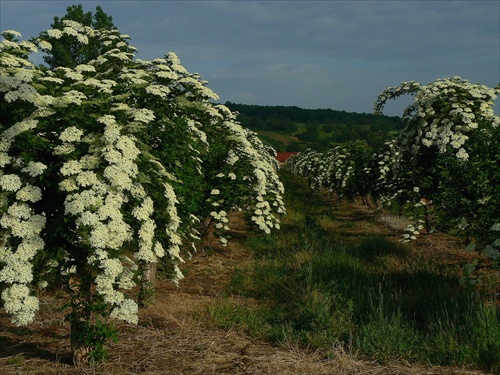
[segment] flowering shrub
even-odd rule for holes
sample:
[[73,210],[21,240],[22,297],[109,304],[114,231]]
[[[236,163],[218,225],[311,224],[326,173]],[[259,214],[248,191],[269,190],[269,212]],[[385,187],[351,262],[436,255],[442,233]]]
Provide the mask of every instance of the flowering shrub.
[[403,114],[406,126],[397,139],[386,143],[385,147],[370,156],[370,152],[359,143],[338,146],[324,155],[309,150],[290,160],[288,167],[297,174],[308,177],[312,185],[328,189],[340,196],[351,197],[371,194],[383,204],[398,203],[401,212],[404,208],[413,220],[404,233],[403,241],[412,240],[424,229],[429,232],[435,227],[442,230],[466,235],[468,241],[474,240],[485,253],[495,258],[499,258],[500,240],[498,234],[500,227],[500,196],[498,188],[500,184],[500,137],[500,118],[494,115],[492,107],[500,88],[489,88],[483,85],[473,84],[459,77],[438,80],[425,86],[415,82],[404,82],[399,86],[387,88],[378,98],[375,105],[375,112],[381,113],[386,102],[405,94],[415,95],[414,101]]
[[363,141],[355,141],[343,145],[337,146],[329,151],[325,154],[309,149],[292,158],[290,158],[286,165],[294,173],[308,178],[312,188],[317,189],[326,189],[332,194],[336,194],[340,197],[351,199],[361,195],[367,203],[367,196],[372,195],[375,187],[372,177],[373,163],[374,165],[373,154],[369,147]]
[[367,197],[373,193],[374,186],[372,178],[372,151],[363,141],[355,141],[334,148],[327,153],[326,158],[328,166],[326,172],[326,179],[325,184],[328,190],[348,199],[353,199],[357,196],[361,196],[367,203]]
[[286,163],[285,166],[295,174],[307,178],[312,188],[318,190],[325,188],[324,182],[326,169],[328,166],[323,154],[315,150],[307,149],[305,151],[289,158]]
[[[137,323],[138,305],[125,292],[140,283],[144,286],[155,281],[151,268],[159,259],[168,257],[172,261],[175,282],[183,278],[177,263],[182,262],[181,245],[199,238],[199,223],[207,217],[216,219],[221,230],[229,230],[227,213],[234,208],[244,210],[260,229],[266,232],[279,227],[279,216],[285,212],[281,195],[284,189],[277,176],[277,167],[272,150],[267,149],[254,134],[242,128],[228,108],[211,103],[217,97],[196,74],[188,73],[174,53],[152,61],[134,59],[135,48],[128,43],[129,37],[116,30],[96,30],[65,19],[64,28],[46,31],[51,38],[70,37],[83,46],[94,40],[105,46],[100,55],[86,64],[50,69],[34,67],[28,59],[30,52],[50,50],[51,46],[45,39],[19,43],[20,34],[14,31],[3,32],[4,39],[0,43],[0,180],[2,244],[0,248],[0,278],[4,307],[16,324],[25,325],[33,321],[39,304],[33,287],[64,282],[71,297],[72,338],[87,345],[90,336],[104,340],[109,334],[96,334],[96,330],[109,317]],[[93,343],[93,349],[102,347],[102,342]]]
[[[406,109],[403,116],[407,124],[392,150],[392,156],[383,179],[391,196],[401,196],[400,201],[410,201],[414,207],[415,219],[424,221],[427,231],[431,231],[431,218],[438,229],[465,234],[470,240],[475,239],[490,255],[499,256],[494,247],[499,248],[498,234],[490,229],[500,221],[498,209],[500,205],[498,190],[499,183],[498,164],[500,150],[498,141],[500,118],[495,115],[492,107],[500,89],[472,83],[459,77],[441,79],[424,86],[414,82],[404,83],[399,86],[388,88],[379,96],[375,105],[375,112],[381,112],[386,101],[407,93],[415,95],[413,103]],[[414,235],[416,230],[421,223],[412,224]]]
[[[209,136],[223,137],[226,142],[216,142],[219,146],[216,152],[211,155],[209,162],[211,172],[210,185],[216,188],[211,190],[209,202],[212,207],[211,216],[217,222],[216,228],[227,230],[227,210],[243,210],[248,220],[265,233],[269,233],[274,229],[279,229],[279,218],[285,211],[282,195],[284,188],[276,173],[279,165],[275,157],[275,151],[264,145],[257,137],[256,133],[243,128],[230,118],[221,124],[217,131]],[[227,115],[229,111],[226,107],[219,106]]]

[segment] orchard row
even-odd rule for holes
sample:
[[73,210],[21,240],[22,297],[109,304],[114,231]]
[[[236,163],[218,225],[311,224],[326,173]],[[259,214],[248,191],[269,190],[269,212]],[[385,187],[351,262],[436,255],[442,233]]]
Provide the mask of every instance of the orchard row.
[[[185,249],[195,245],[207,228],[214,230],[222,244],[226,244],[230,210],[242,210],[251,224],[266,233],[279,228],[280,216],[286,213],[282,199],[283,187],[278,177],[274,150],[264,145],[254,133],[241,127],[234,113],[224,106],[216,104],[217,96],[198,75],[187,71],[173,52],[148,62],[135,57],[136,49],[129,44],[129,36],[121,34],[117,29],[96,29],[65,19],[62,28],[50,29],[32,41],[19,41],[21,35],[15,31],[5,31],[0,42],[0,236],[0,286],[3,306],[17,325],[26,325],[33,321],[39,306],[36,290],[63,287],[68,293],[73,349],[100,361],[104,342],[110,334],[106,319],[114,318],[137,324],[138,301],[126,293],[139,284],[143,296],[151,292],[154,284],[155,265],[160,261],[171,268],[176,282],[183,277],[178,265],[189,253]],[[35,67],[28,58],[32,52],[46,52],[68,45],[75,52],[89,45],[99,46],[99,57],[72,67]]]
[[384,148],[374,152],[365,143],[358,141],[338,146],[325,153],[308,150],[288,160],[287,167],[295,173],[308,178],[312,187],[316,189],[327,189],[330,193],[349,199],[362,196],[366,203],[370,197],[379,206],[396,204],[400,214],[404,212],[412,219],[403,236],[404,241],[412,240],[423,231],[439,230],[464,236],[471,249],[477,249],[498,260],[500,244],[500,117],[495,115],[493,109],[494,101],[500,91],[500,86],[493,88],[471,83],[459,77],[452,77],[424,85],[414,82],[404,82],[400,86],[387,88],[378,98],[375,105],[375,112],[381,113],[386,102],[405,94],[414,95],[414,102],[404,111],[405,128],[396,139],[386,143]]

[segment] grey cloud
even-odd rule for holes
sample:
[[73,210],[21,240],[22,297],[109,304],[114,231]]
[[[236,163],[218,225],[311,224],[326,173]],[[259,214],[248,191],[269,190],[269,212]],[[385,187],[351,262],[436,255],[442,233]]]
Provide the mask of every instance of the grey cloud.
[[[376,97],[386,87],[410,80],[428,83],[437,78],[458,75],[470,80],[492,86],[500,82],[500,3],[496,1],[333,1],[82,1],[85,10],[94,10],[99,3],[123,33],[131,35],[133,45],[138,48],[140,58],[151,59],[172,51],[177,53],[188,70],[200,73],[223,100],[239,101],[251,104],[272,104],[295,105],[311,108],[326,107],[348,110],[369,112]],[[48,28],[55,14],[61,16],[73,1],[9,1],[1,0],[0,29],[16,29],[28,37]],[[400,104],[392,114],[401,114],[404,104]]]

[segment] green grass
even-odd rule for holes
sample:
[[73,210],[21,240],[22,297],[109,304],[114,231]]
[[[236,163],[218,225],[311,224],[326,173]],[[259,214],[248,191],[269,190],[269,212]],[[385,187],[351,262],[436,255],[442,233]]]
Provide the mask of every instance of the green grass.
[[[280,232],[266,236],[250,237],[245,244],[255,252],[255,261],[250,267],[237,269],[228,288],[228,296],[209,308],[210,322],[221,328],[238,327],[252,335],[276,342],[292,342],[329,351],[336,344],[381,362],[403,359],[412,362],[439,365],[471,366],[488,371],[500,371],[500,313],[493,303],[487,303],[492,296],[481,295],[471,287],[461,284],[458,268],[449,267],[444,269],[433,265],[410,262],[411,251],[402,244],[392,242],[380,236],[360,237],[357,244],[347,246],[336,240],[338,234],[327,232],[318,223],[318,218],[325,220],[325,206],[301,184],[295,183],[285,176],[289,216],[285,221]],[[250,297],[260,302],[256,307],[235,302],[230,296]]]
[[20,354],[18,355],[17,355],[8,359],[6,363],[9,365],[15,366],[19,366],[23,365],[25,361],[25,357],[21,354]]

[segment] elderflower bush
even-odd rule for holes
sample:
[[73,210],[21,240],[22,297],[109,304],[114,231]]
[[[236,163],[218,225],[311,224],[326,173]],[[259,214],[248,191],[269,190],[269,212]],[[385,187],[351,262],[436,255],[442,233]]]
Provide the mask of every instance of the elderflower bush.
[[[250,218],[260,213],[257,206],[268,205],[266,213],[258,222],[257,226],[266,233],[279,228],[279,217],[285,213],[284,204],[282,199],[283,187],[277,176],[278,164],[275,158],[275,151],[267,149],[254,133],[242,128],[235,116],[226,106],[214,104],[210,101],[218,99],[217,95],[210,90],[197,74],[191,74],[183,68],[176,54],[170,53],[163,59],[157,59],[147,68],[155,71],[155,77],[165,85],[169,86],[168,102],[170,111],[175,111],[177,118],[173,121],[177,127],[183,127],[188,135],[186,143],[180,143],[170,131],[157,138],[157,142],[161,142],[161,146],[152,150],[159,159],[169,158],[171,170],[175,171],[175,189],[183,193],[180,199],[185,204],[180,207],[190,207],[182,215],[184,221],[195,225],[207,218],[214,221],[222,245],[227,244],[227,240],[223,235],[229,228],[228,213],[232,210],[243,210]],[[202,234],[192,229],[188,236],[196,240]],[[162,110],[166,108],[163,101],[161,105]]]
[[323,179],[325,176],[324,172],[327,167],[327,163],[323,154],[315,150],[307,149],[306,150],[293,157],[288,159],[285,165],[292,173],[303,177],[307,177],[309,183],[314,189],[318,190],[325,187],[323,184]]
[[347,197],[370,195],[383,204],[398,203],[399,213],[406,213],[412,220],[401,237],[403,241],[413,240],[424,230],[428,233],[436,229],[462,235],[469,241],[476,241],[475,247],[494,257],[499,257],[500,241],[496,225],[499,221],[500,195],[498,189],[500,185],[500,118],[494,115],[492,107],[500,89],[500,85],[494,88],[472,83],[458,77],[437,80],[426,86],[413,81],[389,88],[378,97],[374,112],[381,113],[386,102],[405,94],[415,95],[414,102],[404,111],[403,118],[407,126],[396,139],[386,143],[382,149],[372,154],[360,144],[342,145],[331,150],[325,155],[309,150],[289,160],[286,165],[292,172],[307,177],[314,188],[326,188],[332,193]]
[[456,157],[461,160],[467,160],[469,156],[465,145],[469,138],[468,134],[478,128],[480,123],[491,123],[493,127],[497,127],[500,123],[499,117],[494,115],[493,106],[498,90],[477,84],[473,84],[459,77],[439,79],[430,84],[423,86],[415,82],[405,83],[397,87],[388,88],[379,96],[375,105],[375,112],[380,113],[387,100],[393,99],[403,94],[415,94],[415,100],[404,112],[404,118],[410,122],[403,132],[404,136],[401,140],[401,145],[409,148],[412,154],[417,155],[422,146],[429,148],[434,146],[439,153],[454,152]]
[[134,59],[135,48],[128,43],[129,37],[116,30],[95,30],[71,21],[64,21],[64,29],[46,31],[51,38],[70,37],[83,46],[95,38],[107,46],[98,58],[73,68],[61,67],[51,70],[35,68],[28,60],[28,53],[38,48],[45,52],[52,46],[44,40],[38,40],[37,44],[18,42],[19,34],[12,31],[4,32],[0,47],[0,104],[2,111],[0,134],[0,179],[2,243],[0,250],[0,282],[7,287],[1,292],[5,308],[16,324],[29,324],[34,318],[39,305],[31,285],[44,285],[62,277],[69,288],[72,299],[73,319],[91,324],[87,305],[104,303],[107,308],[96,310],[103,315],[137,324],[137,303],[125,294],[135,286],[143,271],[163,258],[171,259],[175,282],[183,277],[178,264],[183,261],[182,244],[199,238],[199,225],[206,217],[214,217],[223,230],[228,230],[228,212],[240,208],[265,232],[279,228],[279,218],[285,211],[282,199],[283,187],[277,176],[277,164],[273,155],[254,134],[242,128],[228,108],[212,103],[217,97],[196,74],[188,73],[174,53],[151,61]]
[[340,197],[344,197],[351,200],[360,195],[366,202],[366,197],[374,191],[372,174],[373,168],[372,163],[373,153],[366,144],[360,141],[355,141],[334,148],[328,152],[326,158],[328,167],[325,172],[325,185],[331,193],[335,193]]
[[[390,205],[394,199],[402,206],[408,198],[403,195],[403,188],[405,185],[405,180],[403,174],[400,172],[404,165],[401,161],[399,146],[396,140],[392,140],[385,143],[381,150],[374,154],[377,172],[375,173],[377,177],[376,184],[376,193],[382,204]],[[418,191],[418,186],[413,189]]]
[[496,234],[488,228],[499,221],[498,208],[500,203],[498,191],[499,177],[498,160],[500,153],[498,138],[500,118],[495,115],[492,107],[500,89],[472,83],[459,77],[437,80],[425,86],[415,82],[404,82],[400,86],[388,88],[379,96],[375,105],[375,111],[380,112],[387,101],[405,94],[414,94],[414,102],[403,112],[407,125],[395,143],[380,156],[379,163],[382,172],[380,182],[386,187],[389,196],[411,204],[417,220],[423,218],[427,232],[431,229],[432,222],[438,229],[462,234],[486,246],[497,243]]
[[[222,105],[217,105],[214,110],[207,113],[216,126],[206,133],[212,146],[206,162],[208,172],[206,177],[211,187],[210,196],[207,200],[211,210],[210,214],[215,222],[215,227],[222,233],[228,230],[227,212],[231,210],[242,210],[247,220],[265,233],[269,233],[275,229],[279,229],[280,217],[286,212],[282,196],[284,189],[277,173],[279,165],[275,157],[275,151],[264,145],[254,132],[245,129],[237,122],[234,114],[226,107]],[[221,243],[225,244],[226,240],[223,236]]]
[[367,203],[367,196],[373,194],[375,188],[373,182],[377,179],[372,176],[378,171],[374,167],[375,162],[373,152],[362,141],[358,141],[335,147],[325,154],[309,149],[286,162],[286,166],[294,173],[308,178],[309,183],[312,188],[316,190],[326,189],[332,194],[349,199],[353,199],[358,196],[363,197],[365,203]]

